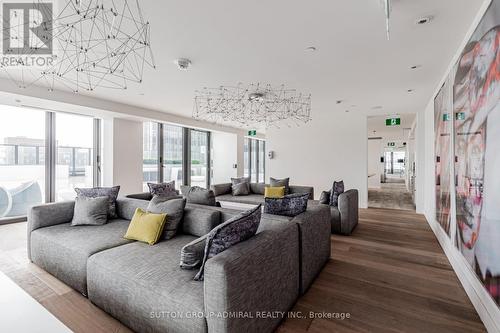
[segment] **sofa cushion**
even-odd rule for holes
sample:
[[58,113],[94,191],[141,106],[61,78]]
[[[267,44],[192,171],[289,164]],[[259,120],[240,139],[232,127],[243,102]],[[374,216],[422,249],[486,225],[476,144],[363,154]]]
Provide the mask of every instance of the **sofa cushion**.
[[184,214],[184,210],[186,203],[186,199],[183,198],[159,196],[155,195],[148,205],[147,210],[153,213],[166,213],[167,217],[162,236],[163,239],[170,239],[175,236],[179,228]]
[[232,184],[230,183],[222,183],[224,184],[219,184],[211,185],[211,188],[214,192],[215,196],[217,196],[231,193],[231,188]]
[[194,236],[200,237],[208,233],[214,228],[221,223],[221,214],[219,211],[211,209],[212,207],[203,208],[190,206],[185,208],[184,213],[184,217],[182,223],[182,227],[183,233]]
[[285,187],[283,186],[279,187],[266,187],[264,196],[267,198],[280,198],[284,197],[285,193]]
[[[190,270],[184,270],[179,267],[179,255],[182,247],[186,244],[195,239],[195,237],[186,235],[179,235],[173,239],[161,242],[153,246],[136,242],[98,253],[91,257],[88,264],[89,298],[92,302],[135,331],[140,332],[207,332],[206,320],[200,315],[204,310],[204,284],[193,280],[196,271]],[[187,317],[194,313],[199,315]]]
[[219,196],[215,199],[220,202],[226,201],[227,202],[232,202],[257,205],[265,203],[264,202],[264,197],[263,195],[255,194],[250,194],[246,196],[239,196],[235,197],[230,194],[226,194],[226,195]]
[[249,183],[245,182],[241,182],[243,183],[239,183],[232,185],[231,190],[232,188],[232,195],[235,196],[242,196],[249,195],[250,193],[250,187]]
[[238,178],[231,178],[231,184],[234,185],[242,183],[250,183],[250,177],[240,177]]
[[129,224],[129,220],[115,219],[102,226],[71,226],[70,223],[60,224],[43,228],[37,229],[31,232],[31,257],[33,262],[39,266],[81,293],[86,294],[87,290],[87,260],[89,256],[100,251],[132,242],[123,238]]
[[204,188],[197,186],[181,186],[181,192],[187,200],[187,203],[189,203],[210,206],[215,206],[216,204],[215,194],[213,190],[208,190]]
[[73,218],[71,224],[72,226],[81,225],[102,225],[107,222],[108,210],[108,197],[102,197],[93,198],[79,197],[75,197],[75,205]]
[[250,187],[251,193],[256,194],[264,195],[265,191],[266,184],[262,183],[250,183]]
[[108,218],[117,218],[118,216],[116,210],[116,202],[120,188],[120,186],[115,186],[113,187],[105,187],[83,188],[75,188],[75,191],[79,197],[95,198],[104,196],[108,197],[108,201],[109,205],[108,210]]
[[294,194],[288,195],[282,198],[265,198],[264,212],[268,214],[290,216],[296,216],[306,211],[307,207],[309,194],[305,193],[306,194]]
[[204,266],[207,260],[226,250],[236,244],[244,241],[254,236],[258,229],[261,217],[261,207],[260,205],[252,209],[244,212],[243,212],[213,229],[207,236],[203,260],[199,271],[195,277],[196,280],[203,280],[204,276]]
[[280,179],[276,179],[271,177],[270,180],[270,186],[273,187],[279,187],[284,186],[285,188],[285,195],[290,193],[289,184],[289,178]]

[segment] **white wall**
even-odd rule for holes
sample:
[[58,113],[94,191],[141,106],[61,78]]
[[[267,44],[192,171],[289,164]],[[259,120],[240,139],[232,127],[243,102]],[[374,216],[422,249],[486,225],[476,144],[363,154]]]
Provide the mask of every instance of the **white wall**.
[[238,163],[238,149],[237,144],[238,142],[236,134],[220,132],[212,132],[211,136],[212,144],[212,159],[213,163],[212,168],[212,184],[226,183],[229,182],[231,177],[237,177],[237,168],[232,167]]
[[382,139],[373,139],[368,141],[368,188],[372,188],[377,189],[381,188],[381,175],[383,172],[383,164],[380,159],[383,155],[382,148]]
[[112,118],[103,120],[103,186],[121,185],[120,195],[142,192],[142,181],[143,177],[142,170],[143,157],[142,134],[143,129],[142,122],[117,118]]
[[290,177],[290,183],[294,185],[314,185],[315,197],[319,198],[321,191],[330,189],[334,180],[344,180],[346,189],[355,188],[359,191],[360,207],[367,207],[367,120],[365,116],[354,113],[335,113],[324,110],[314,113],[312,121],[299,127],[274,129],[269,129],[266,135],[266,151],[274,151],[275,155],[273,159],[267,161],[268,168],[266,178],[273,177],[277,178]]

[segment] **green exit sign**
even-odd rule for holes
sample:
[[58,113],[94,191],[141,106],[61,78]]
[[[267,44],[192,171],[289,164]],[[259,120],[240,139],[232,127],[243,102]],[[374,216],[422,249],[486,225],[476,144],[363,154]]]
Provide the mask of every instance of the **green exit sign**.
[[456,120],[465,120],[465,113],[463,112],[460,112],[456,113]]
[[396,145],[396,143],[394,142],[388,142],[388,146],[391,147],[395,147]]
[[256,136],[257,134],[256,130],[249,130],[248,132],[248,136]]
[[390,118],[386,119],[386,126],[397,126],[401,125],[401,118],[397,117],[392,117],[394,118]]
[[443,121],[450,121],[451,119],[451,115],[450,113],[446,113],[444,114],[443,115]]

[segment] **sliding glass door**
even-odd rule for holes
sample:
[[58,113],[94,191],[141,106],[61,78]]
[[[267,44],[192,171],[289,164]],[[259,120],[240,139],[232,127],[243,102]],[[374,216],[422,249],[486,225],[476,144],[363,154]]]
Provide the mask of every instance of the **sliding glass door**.
[[45,202],[45,112],[41,111],[5,106],[0,106],[0,193],[0,219],[25,216],[30,206]]
[[244,147],[244,173],[245,177],[250,177],[251,182],[265,183],[265,155],[266,157],[265,141],[257,139],[249,138],[245,138]]
[[55,187],[56,201],[72,200],[75,196],[74,187],[92,187],[94,182],[93,175],[93,155],[94,139],[93,118],[85,116],[61,113],[55,114],[56,142],[56,152]]
[[184,142],[183,127],[162,124],[161,128],[163,129],[163,141],[162,148],[163,152],[161,158],[163,170],[163,181],[166,182],[174,180],[178,190],[183,183],[183,176],[184,162],[183,153]]
[[197,186],[205,188],[209,188],[209,133],[207,132],[195,130],[190,130],[190,159],[191,165],[190,182],[191,186]]
[[198,186],[208,188],[210,184],[210,132],[201,131],[173,125],[158,123],[146,122],[143,126],[143,186],[145,191],[147,191],[147,182],[166,182],[174,180],[178,190],[183,185]]
[[74,187],[90,187],[99,185],[100,177],[99,167],[100,155],[100,121],[96,118],[71,114],[18,107],[0,106],[0,223],[6,221],[10,222],[25,219],[28,211],[31,206],[42,203],[74,199],[76,195],[74,191]]

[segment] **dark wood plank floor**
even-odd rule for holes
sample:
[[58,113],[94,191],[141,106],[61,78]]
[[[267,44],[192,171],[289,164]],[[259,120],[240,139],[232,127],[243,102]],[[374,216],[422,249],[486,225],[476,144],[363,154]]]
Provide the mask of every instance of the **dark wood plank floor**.
[[[300,312],[301,318],[286,319],[278,329],[280,333],[293,332],[486,332],[484,327],[466,295],[424,218],[412,212],[380,209],[360,210],[360,224],[351,237],[332,236],[332,258],[308,292],[298,301],[293,310],[297,316]],[[36,266],[28,262],[26,255],[26,225],[22,224],[0,226],[0,269],[75,332],[130,332],[127,328],[92,304],[88,300]],[[349,319],[327,318],[333,314],[349,314]]]

